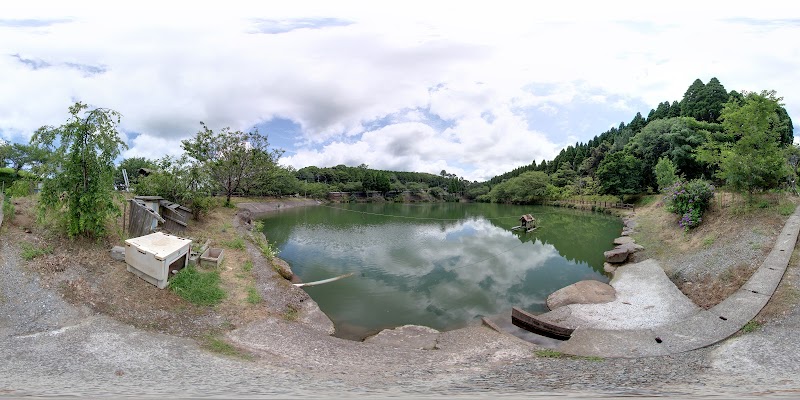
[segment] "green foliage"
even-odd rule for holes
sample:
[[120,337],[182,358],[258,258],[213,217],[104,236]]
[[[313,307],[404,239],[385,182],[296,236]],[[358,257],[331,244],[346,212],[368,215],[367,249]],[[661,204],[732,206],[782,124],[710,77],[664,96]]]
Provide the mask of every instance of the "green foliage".
[[493,202],[504,203],[519,203],[523,204],[536,202],[547,198],[550,193],[549,187],[550,183],[550,179],[546,173],[539,171],[527,171],[516,177],[500,183],[494,186],[489,193],[489,196]]
[[796,204],[789,202],[783,202],[778,205],[778,213],[784,216],[788,216],[793,214],[796,208]]
[[603,193],[610,194],[631,194],[638,193],[641,189],[641,179],[642,165],[640,161],[629,153],[623,151],[619,151],[606,156],[597,169],[597,177],[601,183]]
[[264,179],[264,175],[267,171],[276,168],[277,162],[283,152],[275,149],[270,150],[267,135],[261,135],[256,129],[250,132],[232,131],[226,127],[216,133],[201,122],[202,128],[192,139],[182,141],[182,146],[186,154],[204,166],[207,170],[213,182],[222,189],[226,196],[225,204],[230,204],[231,195],[240,191],[246,191],[257,182]]
[[780,104],[781,98],[775,96],[775,91],[764,91],[759,94],[746,92],[742,104],[737,99],[726,103],[721,116],[727,137],[720,138],[703,146],[698,152],[698,158],[718,166],[717,177],[725,181],[732,189],[751,194],[755,192],[778,187],[790,172],[779,145],[781,124],[777,114]]
[[252,261],[248,260],[242,264],[242,270],[246,272],[251,272],[254,266],[254,265]]
[[247,296],[246,301],[251,304],[257,304],[261,302],[262,298],[258,291],[255,287],[251,286],[247,288]]
[[220,303],[226,296],[225,292],[220,286],[221,279],[218,271],[213,271],[203,272],[194,267],[188,267],[179,271],[169,282],[169,288],[174,292],[191,303],[197,305],[208,306],[212,306]]
[[569,357],[569,355],[567,355],[558,351],[550,349],[541,349],[539,350],[535,350],[534,354],[535,353],[537,357],[548,358],[558,358]]
[[36,182],[32,180],[26,179],[18,179],[11,184],[6,190],[5,194],[9,197],[25,197],[30,195],[33,193],[33,189]]
[[3,210],[4,220],[9,221],[13,220],[15,213],[15,208],[14,204],[10,201],[8,197],[7,197],[3,199],[2,210]]
[[686,232],[702,223],[702,214],[710,207],[710,201],[714,195],[714,186],[710,182],[703,180],[698,179],[687,182],[678,182],[668,189],[665,199],[669,211],[681,216],[679,224]]
[[138,195],[149,196],[160,196],[170,201],[189,207],[197,220],[217,205],[210,195],[211,187],[210,178],[200,164],[190,161],[184,154],[181,158],[176,158],[167,156],[157,161],[158,170],[145,177],[139,177],[133,191]]
[[21,251],[20,255],[24,260],[29,261],[40,256],[48,254],[52,254],[53,250],[53,246],[48,246],[38,247],[26,242],[21,244]]
[[664,191],[668,187],[673,185],[678,179],[675,165],[667,157],[661,157],[655,167],[655,172],[657,184],[660,191]]
[[120,212],[114,200],[113,184],[114,160],[126,146],[120,139],[117,129],[120,118],[120,114],[112,110],[97,108],[89,110],[87,105],[78,102],[69,108],[70,117],[66,123],[58,127],[44,126],[37,130],[32,139],[32,145],[52,151],[53,155],[43,167],[44,182],[40,199],[40,208],[43,213],[52,212],[64,220],[67,230],[67,234],[71,237],[77,236],[102,237],[105,233],[107,220]]
[[232,249],[243,250],[245,249],[245,245],[244,240],[240,237],[238,237],[230,241],[228,241],[222,242],[223,245],[227,247]]
[[33,167],[40,165],[46,161],[50,155],[50,151],[46,148],[18,143],[3,145],[4,149],[0,149],[0,158],[2,158],[0,166],[4,166],[8,162],[12,167],[14,172],[19,173],[22,168],[26,166]]
[[750,333],[755,331],[759,329],[762,325],[763,324],[756,320],[751,320],[744,325],[741,330],[744,333]]
[[158,166],[155,161],[142,157],[131,157],[123,160],[117,168],[115,177],[115,181],[120,184],[124,183],[124,178],[122,172],[123,168],[127,173],[131,186],[135,186],[139,179],[140,175],[140,170],[143,169],[154,171],[158,169]]
[[240,350],[223,339],[212,335],[205,335],[201,343],[204,348],[212,352],[223,355],[240,358],[247,360],[251,360],[252,356]]

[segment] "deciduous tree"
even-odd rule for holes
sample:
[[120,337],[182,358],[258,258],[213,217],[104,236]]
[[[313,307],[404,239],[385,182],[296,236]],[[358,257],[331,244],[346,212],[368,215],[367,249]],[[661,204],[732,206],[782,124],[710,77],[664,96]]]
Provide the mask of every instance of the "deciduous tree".
[[52,150],[53,155],[44,166],[43,185],[40,201],[42,212],[54,211],[65,219],[67,234],[72,237],[80,235],[84,236],[97,237],[104,235],[106,222],[109,217],[120,212],[113,200],[113,193],[114,160],[127,145],[121,141],[117,128],[121,115],[115,111],[104,108],[90,109],[88,105],[78,102],[69,108],[70,116],[66,123],[58,127],[44,126],[37,130],[32,139],[32,144]]

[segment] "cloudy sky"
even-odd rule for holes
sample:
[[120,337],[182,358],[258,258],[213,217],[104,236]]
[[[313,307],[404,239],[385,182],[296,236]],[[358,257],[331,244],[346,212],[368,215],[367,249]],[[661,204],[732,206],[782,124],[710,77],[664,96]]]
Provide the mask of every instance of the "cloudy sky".
[[362,2],[361,1],[214,2],[215,8],[181,2],[125,2],[51,2],[29,1],[3,5],[0,22],[0,138],[16,142],[26,141],[37,127],[64,123],[69,105],[78,100],[94,106],[111,108],[123,114],[121,129],[129,148],[123,155],[153,157],[181,153],[179,142],[199,131],[201,120],[214,130],[224,127],[245,130],[255,127],[268,135],[273,146],[286,150],[281,162],[295,167],[368,164],[371,168],[439,173],[443,169],[471,180],[483,180],[536,160],[551,159],[565,146],[589,139],[639,112],[645,115],[661,101],[679,100],[693,80],[718,77],[727,90],[778,90],[797,126],[800,118],[800,8],[793,3],[762,1],[741,8],[730,2],[711,3],[670,1],[655,7],[646,2],[533,2],[399,1]]

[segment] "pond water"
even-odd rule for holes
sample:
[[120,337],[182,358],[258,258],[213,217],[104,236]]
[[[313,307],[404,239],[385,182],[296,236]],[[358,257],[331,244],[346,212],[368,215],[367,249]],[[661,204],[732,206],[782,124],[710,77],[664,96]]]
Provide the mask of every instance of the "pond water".
[[[602,272],[603,252],[612,248],[612,241],[620,233],[622,225],[618,218],[584,211],[540,206],[518,206],[474,203],[388,204],[344,204],[295,208],[268,215],[264,220],[264,231],[269,240],[280,249],[280,256],[305,283],[353,272],[353,276],[334,282],[305,289],[335,324],[338,337],[358,340],[384,329],[409,324],[424,325],[440,330],[456,329],[477,321],[482,317],[508,312],[513,305],[534,312],[546,312],[545,298],[554,291],[581,280],[590,279],[608,282],[608,277]],[[518,218],[527,212],[537,217],[539,228],[531,233],[513,232],[509,229],[519,224]]]

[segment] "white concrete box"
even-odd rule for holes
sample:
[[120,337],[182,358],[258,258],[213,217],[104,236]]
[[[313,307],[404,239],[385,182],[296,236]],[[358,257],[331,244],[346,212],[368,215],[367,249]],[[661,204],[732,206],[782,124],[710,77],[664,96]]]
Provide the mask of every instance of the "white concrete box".
[[125,240],[125,260],[127,264],[127,270],[161,289],[165,288],[172,271],[178,271],[187,265],[191,247],[191,240],[159,232]]

